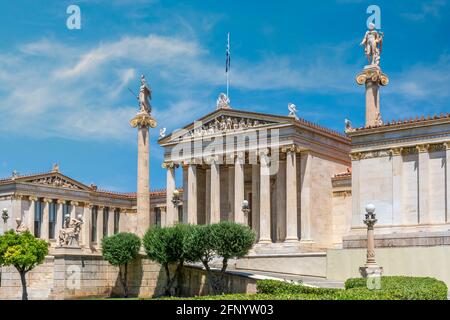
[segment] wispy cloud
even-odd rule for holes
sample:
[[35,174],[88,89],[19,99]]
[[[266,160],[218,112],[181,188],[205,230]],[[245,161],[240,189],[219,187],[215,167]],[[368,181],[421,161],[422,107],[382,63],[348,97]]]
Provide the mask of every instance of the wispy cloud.
[[445,0],[434,0],[427,3],[422,3],[417,11],[411,12],[407,12],[401,15],[406,19],[414,21],[424,21],[427,17],[435,18],[439,18],[443,15],[446,15],[448,10],[444,8],[448,2]]

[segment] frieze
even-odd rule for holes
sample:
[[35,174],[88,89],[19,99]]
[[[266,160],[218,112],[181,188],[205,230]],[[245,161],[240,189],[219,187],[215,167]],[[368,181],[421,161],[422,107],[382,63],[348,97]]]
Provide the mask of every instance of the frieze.
[[82,190],[80,187],[73,183],[61,177],[57,176],[46,176],[48,177],[44,177],[26,181],[27,183],[31,183],[45,185],[56,187],[68,188],[73,189]]
[[273,122],[266,121],[241,117],[233,117],[221,115],[223,116],[212,120],[208,122],[201,126],[196,127],[185,134],[180,138],[197,137],[211,135],[219,133],[229,132],[239,130],[245,130],[262,126],[273,123]]

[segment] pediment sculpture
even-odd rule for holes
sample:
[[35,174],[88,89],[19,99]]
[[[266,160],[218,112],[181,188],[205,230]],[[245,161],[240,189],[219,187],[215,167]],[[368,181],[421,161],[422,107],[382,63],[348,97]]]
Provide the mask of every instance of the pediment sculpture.
[[57,176],[46,176],[41,178],[33,179],[25,182],[32,183],[46,185],[57,187],[67,188],[74,189],[81,189],[79,186],[61,177]]
[[198,137],[220,133],[238,130],[244,130],[270,124],[271,122],[255,119],[246,118],[242,117],[237,117],[225,116],[223,115],[210,121],[187,132],[182,138],[189,137]]

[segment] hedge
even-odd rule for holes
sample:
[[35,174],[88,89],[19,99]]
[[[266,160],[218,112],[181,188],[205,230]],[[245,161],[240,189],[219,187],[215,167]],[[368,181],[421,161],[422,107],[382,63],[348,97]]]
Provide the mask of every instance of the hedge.
[[293,295],[297,294],[304,295],[309,295],[308,299],[345,300],[442,300],[447,300],[447,287],[444,282],[431,278],[421,277],[387,276],[381,278],[381,290],[369,290],[366,286],[366,280],[362,278],[352,278],[347,280],[345,284],[345,289],[315,288],[308,287],[301,285],[273,280],[264,280],[258,281],[257,286],[258,294],[283,295]]

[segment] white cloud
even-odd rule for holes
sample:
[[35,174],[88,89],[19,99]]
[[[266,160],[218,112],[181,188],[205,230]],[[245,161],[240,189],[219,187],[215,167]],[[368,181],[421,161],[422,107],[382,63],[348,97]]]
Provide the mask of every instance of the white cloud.
[[408,12],[401,15],[408,20],[417,21],[424,21],[428,17],[437,18],[441,17],[442,14],[445,15],[447,14],[447,10],[444,8],[446,5],[446,0],[434,0],[427,3],[422,3],[419,10],[414,12]]

